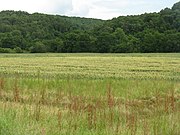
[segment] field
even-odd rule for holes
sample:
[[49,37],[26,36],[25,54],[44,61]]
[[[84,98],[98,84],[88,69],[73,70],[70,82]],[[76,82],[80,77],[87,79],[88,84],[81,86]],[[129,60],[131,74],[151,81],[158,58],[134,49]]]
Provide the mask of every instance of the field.
[[180,135],[180,54],[0,54],[0,135],[77,135],[164,135]]

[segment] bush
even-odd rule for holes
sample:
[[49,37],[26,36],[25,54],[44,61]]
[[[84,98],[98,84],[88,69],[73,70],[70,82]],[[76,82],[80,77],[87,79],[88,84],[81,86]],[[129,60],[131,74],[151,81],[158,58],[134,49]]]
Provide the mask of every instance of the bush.
[[19,47],[17,47],[13,49],[15,51],[13,52],[19,53],[23,53],[23,50]]
[[13,49],[7,48],[0,48],[0,53],[13,53],[15,51]]
[[30,48],[30,52],[33,53],[43,53],[47,52],[46,46],[41,42],[36,42],[35,45]]

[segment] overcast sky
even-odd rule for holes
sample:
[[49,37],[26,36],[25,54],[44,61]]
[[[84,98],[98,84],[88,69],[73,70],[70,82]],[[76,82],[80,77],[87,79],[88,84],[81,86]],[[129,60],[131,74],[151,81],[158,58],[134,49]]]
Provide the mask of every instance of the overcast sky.
[[162,9],[166,7],[172,8],[170,7],[172,7],[174,3],[178,2],[180,0],[0,0],[0,11],[5,10],[28,11],[26,12],[32,13],[37,12],[41,13],[54,14],[72,16],[76,16],[92,18],[107,19],[124,15],[134,15],[141,14],[147,12],[147,13],[152,12],[158,12]]

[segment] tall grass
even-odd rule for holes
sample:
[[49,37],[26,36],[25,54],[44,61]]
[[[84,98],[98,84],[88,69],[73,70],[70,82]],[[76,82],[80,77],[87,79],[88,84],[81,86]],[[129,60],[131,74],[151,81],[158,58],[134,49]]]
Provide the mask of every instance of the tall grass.
[[[107,135],[111,134],[116,135],[176,135],[180,134],[180,101],[179,60],[179,54],[147,54],[143,55],[139,54],[129,55],[100,55],[78,54],[76,55],[66,54],[58,55],[46,54],[44,55],[8,55],[0,56],[0,89],[0,134],[5,135],[53,135],[65,135],[69,134],[80,135]],[[48,61],[50,65],[47,65]],[[94,62],[93,64],[88,62]]]

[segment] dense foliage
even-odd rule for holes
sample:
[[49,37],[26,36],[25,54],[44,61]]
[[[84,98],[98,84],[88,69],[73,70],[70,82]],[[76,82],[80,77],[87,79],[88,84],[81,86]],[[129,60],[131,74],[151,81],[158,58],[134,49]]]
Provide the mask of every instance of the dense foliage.
[[113,53],[140,52],[180,52],[180,2],[177,2],[171,9],[167,8],[162,10],[158,13],[152,13],[133,16],[120,16],[120,17],[105,21],[96,19],[91,19],[74,17],[70,17],[54,15],[39,14],[39,13],[30,14],[26,12],[18,11],[4,11],[0,12],[0,52],[8,53],[9,52],[15,52],[19,53],[24,52],[32,52],[36,53],[41,52],[70,52],[68,53],[81,52]]

